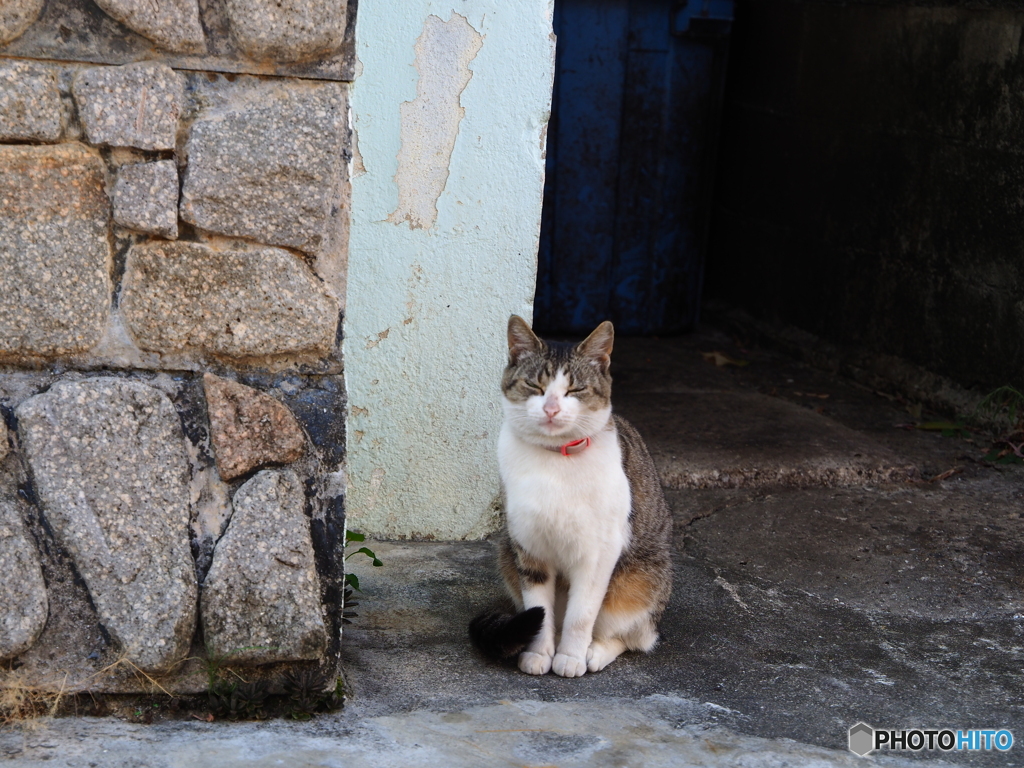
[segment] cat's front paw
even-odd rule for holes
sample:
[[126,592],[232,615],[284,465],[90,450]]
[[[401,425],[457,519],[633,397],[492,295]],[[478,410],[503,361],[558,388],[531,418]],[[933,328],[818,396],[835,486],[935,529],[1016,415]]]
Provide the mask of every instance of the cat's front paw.
[[585,659],[561,653],[557,653],[553,658],[551,668],[558,675],[564,677],[578,677],[583,675],[587,670],[587,663]]
[[597,672],[602,670],[618,657],[622,650],[621,646],[616,647],[612,644],[604,643],[598,641],[594,641],[589,648],[587,654],[587,667],[589,672]]
[[548,673],[552,667],[552,658],[550,655],[537,653],[527,651],[520,654],[518,660],[518,665],[520,670],[527,674],[534,675],[543,675]]

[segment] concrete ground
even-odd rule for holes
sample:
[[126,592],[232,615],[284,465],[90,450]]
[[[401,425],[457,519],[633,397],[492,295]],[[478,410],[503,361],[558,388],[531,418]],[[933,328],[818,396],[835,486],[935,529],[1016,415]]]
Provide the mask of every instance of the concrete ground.
[[[741,349],[726,335],[705,331],[678,339],[620,339],[614,358],[616,409],[642,429],[662,473],[676,520],[676,576],[672,603],[662,622],[662,644],[649,656],[625,655],[604,671],[573,680],[531,677],[479,658],[466,642],[466,622],[498,593],[492,543],[376,542],[383,569],[357,565],[363,588],[356,622],[345,631],[344,664],[351,697],[344,711],[308,722],[216,723],[173,721],[144,726],[108,719],[60,719],[0,733],[0,757],[15,765],[124,766],[491,766],[849,766],[863,764],[846,749],[847,728],[860,720],[885,729],[1010,729],[1019,741],[1009,751],[874,753],[873,762],[895,765],[926,757],[935,764],[1024,765],[1024,468],[986,466],[984,437],[950,437],[904,426],[915,421],[903,404],[764,350]],[[716,351],[749,364],[716,366],[701,354]]]

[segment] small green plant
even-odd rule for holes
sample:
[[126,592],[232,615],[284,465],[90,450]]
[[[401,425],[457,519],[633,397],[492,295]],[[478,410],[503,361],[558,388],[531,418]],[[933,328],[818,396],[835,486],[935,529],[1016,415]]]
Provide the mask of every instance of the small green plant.
[[[345,560],[347,561],[355,555],[362,554],[370,558],[374,567],[381,567],[383,563],[372,550],[364,545],[353,552],[345,554]],[[352,543],[361,543],[365,541],[365,535],[351,531],[346,531],[346,550]],[[351,573],[346,573],[345,578],[345,585],[361,592],[357,575]]]
[[996,441],[996,444],[981,458],[985,461],[996,464],[1005,464],[1024,465],[1024,453],[1022,450],[1024,443],[1012,444],[1008,444],[1000,449],[1000,445],[1006,443],[1006,441]]
[[982,459],[997,464],[1024,464],[1024,393],[1012,386],[1007,385],[998,388],[984,397],[975,410],[975,417],[983,415],[989,420],[1000,424],[1009,431],[993,441],[992,447]]
[[207,693],[210,711],[215,717],[235,719],[264,719],[266,715],[264,707],[269,691],[269,684],[265,681],[249,681],[227,666],[233,656],[243,651],[256,650],[274,650],[266,646],[248,646],[234,649],[228,653],[220,654],[214,652],[207,646],[206,657],[202,659],[207,679]]
[[209,688],[208,693],[211,712],[218,717],[234,719],[264,719],[266,715],[264,708],[269,691],[269,681],[243,681],[219,679]]
[[342,678],[337,678],[333,687],[329,687],[326,675],[321,671],[307,669],[288,671],[283,678],[284,691],[290,706],[289,716],[298,720],[309,720],[316,712],[335,711],[343,706],[345,693]]
[[975,416],[984,415],[990,419],[1007,422],[1013,434],[1024,433],[1024,393],[1012,386],[1007,385],[998,388],[985,396],[975,409]]
[[[342,624],[352,624],[351,620],[359,615],[352,610],[360,604],[353,599],[353,590],[361,591],[358,577],[353,573],[345,573],[345,586],[343,600]],[[373,567],[381,567],[383,563],[372,550],[365,546],[363,546],[345,555],[345,561],[356,555],[362,554],[371,559]],[[359,544],[365,542],[365,535],[351,531],[346,531],[346,549],[354,544]]]
[[951,421],[928,421],[916,424],[916,429],[927,431],[939,432],[944,437],[949,437],[966,438],[970,437],[970,433],[965,423],[959,421],[955,422]]
[[905,428],[939,433],[944,437],[968,439],[970,435],[970,430],[967,424],[961,420],[952,421],[948,420],[923,420],[924,405],[919,402],[905,405],[905,409],[913,419],[913,423],[901,425]]

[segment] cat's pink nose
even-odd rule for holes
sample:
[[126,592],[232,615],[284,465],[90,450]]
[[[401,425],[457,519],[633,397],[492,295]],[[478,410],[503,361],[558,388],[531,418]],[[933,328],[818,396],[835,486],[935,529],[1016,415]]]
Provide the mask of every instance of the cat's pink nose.
[[544,412],[550,420],[552,418],[560,412],[560,408],[559,404],[555,401],[547,401],[543,408]]

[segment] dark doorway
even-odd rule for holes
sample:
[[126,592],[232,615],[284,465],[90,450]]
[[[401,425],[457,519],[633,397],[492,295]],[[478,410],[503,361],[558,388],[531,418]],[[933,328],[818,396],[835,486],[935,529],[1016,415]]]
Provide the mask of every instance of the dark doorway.
[[556,0],[554,26],[558,37],[555,84],[549,138],[536,305],[536,326],[546,332],[582,333],[609,318],[625,333],[663,333],[687,330],[697,322],[710,208],[711,185],[727,47],[732,15],[731,0]]
[[1019,3],[837,3],[824,0],[761,0],[740,4],[731,39],[728,89],[725,98],[705,296],[770,322],[790,324],[844,348],[859,369],[896,370],[888,357],[865,363],[879,354],[906,361],[984,393],[1004,385],[1024,384],[1024,52],[1024,10]]

